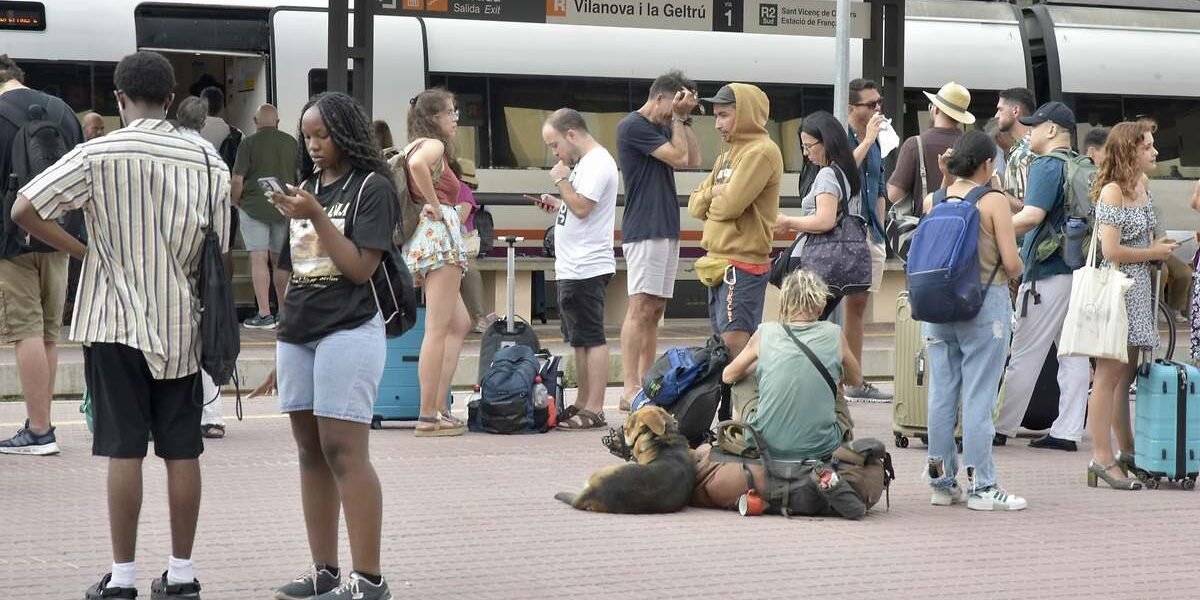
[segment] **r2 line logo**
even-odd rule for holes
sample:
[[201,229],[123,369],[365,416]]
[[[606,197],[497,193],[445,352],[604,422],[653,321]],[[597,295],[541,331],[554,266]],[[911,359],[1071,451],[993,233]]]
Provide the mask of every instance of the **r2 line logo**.
[[778,17],[779,13],[777,4],[770,4],[762,3],[759,8],[759,26],[778,26]]

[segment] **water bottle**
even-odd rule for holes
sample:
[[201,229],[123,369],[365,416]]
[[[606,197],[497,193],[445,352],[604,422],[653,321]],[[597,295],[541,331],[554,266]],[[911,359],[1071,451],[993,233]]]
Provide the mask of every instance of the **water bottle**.
[[1065,228],[1064,262],[1068,268],[1075,269],[1082,267],[1086,261],[1085,246],[1089,231],[1088,223],[1084,220],[1077,218],[1068,218]]
[[542,378],[538,375],[535,379],[535,383],[533,389],[533,403],[535,408],[540,409],[546,408],[548,404],[548,391],[546,387],[542,382]]

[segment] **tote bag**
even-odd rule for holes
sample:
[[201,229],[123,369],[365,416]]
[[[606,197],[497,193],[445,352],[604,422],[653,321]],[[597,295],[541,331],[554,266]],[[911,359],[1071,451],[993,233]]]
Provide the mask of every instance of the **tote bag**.
[[1097,236],[1093,236],[1086,264],[1073,272],[1071,293],[1060,341],[1058,356],[1081,356],[1122,361],[1128,361],[1128,318],[1126,308],[1126,293],[1133,284],[1132,279],[1111,265],[1103,268],[1096,266],[1096,256]]
[[845,296],[868,291],[871,285],[872,271],[870,252],[867,242],[867,221],[848,212],[848,187],[840,170],[836,169],[843,196],[839,201],[837,222],[832,229],[824,233],[808,235],[798,261],[790,261],[788,272],[801,268],[818,275],[835,294]]

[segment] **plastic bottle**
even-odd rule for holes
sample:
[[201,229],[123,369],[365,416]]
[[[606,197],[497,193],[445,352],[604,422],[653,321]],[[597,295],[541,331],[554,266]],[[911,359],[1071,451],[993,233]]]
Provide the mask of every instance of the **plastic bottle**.
[[533,389],[533,401],[535,408],[539,409],[544,408],[548,405],[548,391],[546,387],[543,383],[541,377],[537,376],[535,379],[535,383]]
[[1081,219],[1069,218],[1065,227],[1064,262],[1071,269],[1081,268],[1086,260],[1085,247],[1089,229],[1087,222]]

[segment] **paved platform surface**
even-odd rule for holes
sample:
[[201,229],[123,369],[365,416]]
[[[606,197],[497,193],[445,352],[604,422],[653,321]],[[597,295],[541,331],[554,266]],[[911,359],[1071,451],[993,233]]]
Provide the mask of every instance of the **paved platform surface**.
[[[734,512],[694,509],[663,516],[617,516],[577,512],[552,499],[555,491],[577,489],[591,471],[617,461],[600,445],[600,431],[509,437],[469,434],[460,438],[416,439],[408,429],[392,426],[372,433],[372,452],[385,491],[383,562],[397,598],[543,599],[778,598],[965,598],[976,599],[1081,598],[1197,598],[1200,581],[1200,495],[1173,488],[1129,493],[1084,487],[1088,444],[1077,453],[1029,449],[1022,439],[996,451],[1001,484],[1029,499],[1029,509],[1019,513],[977,513],[962,507],[932,507],[919,475],[925,452],[919,443],[905,450],[892,449],[899,476],[892,489],[890,511],[880,505],[859,523],[825,518],[740,517]],[[195,559],[206,599],[268,600],[269,589],[301,573],[309,561],[299,500],[296,452],[286,421],[270,399],[248,402],[246,421],[230,423],[228,439],[209,442],[203,460],[204,491]],[[90,437],[73,402],[58,402],[53,409],[63,454],[47,458],[0,456],[0,475],[5,484],[0,513],[0,589],[4,598],[74,600],[110,566],[104,490],[105,461],[90,456]],[[145,465],[145,493],[138,556],[140,588],[148,598],[148,581],[163,571],[169,549],[164,470],[159,460]],[[891,439],[890,404],[851,404],[859,435]],[[0,433],[9,434],[23,417],[19,403],[0,403]],[[609,421],[617,423],[616,390],[609,390]],[[342,562],[350,564],[343,526]]]

